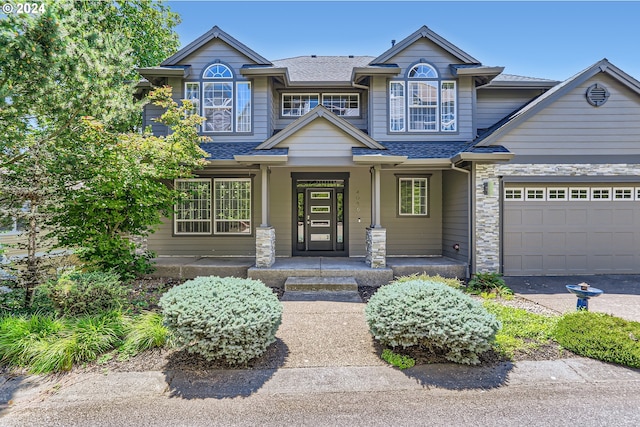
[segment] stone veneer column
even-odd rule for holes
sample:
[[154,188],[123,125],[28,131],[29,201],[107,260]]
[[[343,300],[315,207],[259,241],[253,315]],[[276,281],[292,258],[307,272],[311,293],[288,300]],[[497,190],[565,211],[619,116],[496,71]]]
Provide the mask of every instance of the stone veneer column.
[[[500,272],[500,191],[499,180],[496,174],[495,165],[491,164],[478,164],[474,167],[476,171],[475,188],[475,256],[476,272]],[[485,195],[485,188],[490,191]]]
[[386,228],[370,228],[369,226],[366,230],[366,263],[372,268],[386,268]]
[[265,227],[256,227],[256,267],[261,268],[269,268],[275,263],[275,229],[269,226]]

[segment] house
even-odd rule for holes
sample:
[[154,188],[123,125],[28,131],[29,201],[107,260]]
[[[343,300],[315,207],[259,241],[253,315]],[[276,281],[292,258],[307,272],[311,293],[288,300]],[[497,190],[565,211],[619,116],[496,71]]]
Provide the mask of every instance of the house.
[[[177,180],[174,185],[189,195],[146,244],[161,257],[255,257],[255,268],[269,268],[278,257],[362,257],[371,269],[385,268],[390,257],[439,257],[466,265],[466,273],[499,272],[509,275],[554,275],[640,272],[640,83],[604,58],[563,82],[504,74],[504,67],[486,65],[424,26],[377,56],[305,56],[276,60],[267,59],[216,26],[159,65],[139,70],[150,85],[171,85],[175,100],[190,99],[205,120],[200,131],[213,139],[202,146],[209,155],[207,166],[194,179]],[[159,135],[168,131],[151,120],[161,112],[148,106],[144,119]]]

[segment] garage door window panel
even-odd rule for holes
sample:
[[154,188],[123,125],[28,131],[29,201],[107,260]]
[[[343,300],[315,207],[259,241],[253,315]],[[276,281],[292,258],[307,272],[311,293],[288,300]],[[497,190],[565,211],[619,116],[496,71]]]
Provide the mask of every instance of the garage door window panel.
[[526,191],[526,200],[529,201],[542,201],[546,200],[546,193],[545,188],[527,188]]
[[634,189],[632,188],[625,187],[622,187],[618,188],[614,188],[613,191],[613,196],[614,200],[633,201],[634,199]]
[[566,188],[549,188],[547,193],[547,197],[549,201],[564,201],[568,200],[568,189]]
[[611,200],[611,188],[592,188],[591,191],[591,200],[596,201],[604,201]]
[[569,199],[573,201],[573,200],[590,201],[589,190],[588,188],[570,188],[569,191]]

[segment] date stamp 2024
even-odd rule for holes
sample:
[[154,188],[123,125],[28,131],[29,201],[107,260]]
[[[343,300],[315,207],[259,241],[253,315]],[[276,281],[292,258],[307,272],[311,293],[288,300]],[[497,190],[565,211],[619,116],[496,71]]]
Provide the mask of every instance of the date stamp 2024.
[[8,15],[13,13],[18,14],[41,14],[46,11],[46,7],[44,3],[28,2],[24,2],[22,3],[6,3],[2,4],[1,10],[3,13]]

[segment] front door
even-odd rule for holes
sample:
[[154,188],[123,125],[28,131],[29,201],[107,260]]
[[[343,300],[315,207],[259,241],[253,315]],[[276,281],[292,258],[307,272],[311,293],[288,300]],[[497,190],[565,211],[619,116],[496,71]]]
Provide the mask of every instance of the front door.
[[347,174],[292,174],[294,187],[294,229],[293,255],[322,256],[344,256],[348,255],[346,242],[347,230]]
[[333,188],[307,188],[305,192],[306,206],[306,229],[307,251],[330,251],[334,250],[334,241],[336,222],[335,193]]

